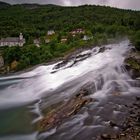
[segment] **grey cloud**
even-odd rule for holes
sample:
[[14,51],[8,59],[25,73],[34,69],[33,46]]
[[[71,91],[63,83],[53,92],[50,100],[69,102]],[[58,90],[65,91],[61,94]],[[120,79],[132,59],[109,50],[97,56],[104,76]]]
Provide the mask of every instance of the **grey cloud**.
[[28,3],[33,3],[46,4],[61,4],[59,5],[63,4],[63,0],[0,0],[1,1],[6,2],[11,4],[15,4]]
[[140,0],[2,0],[0,1],[7,2],[12,4],[23,3],[32,3],[47,4],[55,4],[69,6],[74,6],[86,4],[92,4],[101,5],[105,5],[115,7],[129,9],[135,9],[140,10]]

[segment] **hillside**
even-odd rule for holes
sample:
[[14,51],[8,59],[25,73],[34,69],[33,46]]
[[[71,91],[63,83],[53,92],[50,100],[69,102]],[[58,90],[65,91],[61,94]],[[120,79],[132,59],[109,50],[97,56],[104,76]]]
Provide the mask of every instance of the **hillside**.
[[53,28],[54,30],[63,31],[69,31],[73,29],[74,28],[80,27],[92,30],[92,32],[95,32],[94,29],[95,26],[100,25],[102,26],[101,32],[109,26],[113,28],[115,26],[122,28],[128,28],[132,30],[138,30],[140,27],[140,20],[139,22],[140,16],[140,12],[133,11],[129,10],[122,10],[114,8],[97,6],[88,6],[88,5],[77,7],[63,7],[51,5],[41,6],[35,9],[25,8],[30,6],[28,5],[14,5],[16,6],[9,7],[6,9],[1,9],[0,12],[0,28],[1,32],[0,37],[9,35],[14,36],[19,34],[19,32],[24,32],[22,33],[27,35],[26,36],[30,35],[31,36],[36,36],[36,34],[40,34],[43,35],[47,32],[46,31]]
[[[60,57],[72,50],[74,50],[83,46],[92,46],[101,44],[106,43],[108,38],[112,38],[126,36],[130,38],[132,43],[136,46],[137,50],[140,50],[140,40],[139,42],[140,34],[140,11],[125,10],[121,9],[114,8],[102,6],[97,6],[87,5],[76,7],[66,7],[51,5],[24,4],[22,5],[14,5],[0,10],[0,38],[7,37],[12,36],[10,37],[15,37],[19,36],[20,31],[23,34],[26,40],[26,43],[22,49],[11,47],[13,48],[4,49],[4,53],[3,56],[7,65],[11,65],[12,62],[18,61],[19,68],[17,69],[22,69],[27,67],[48,61],[57,57]],[[71,37],[70,32],[76,29],[83,29],[86,34],[80,34],[75,37]],[[45,43],[46,39],[46,35],[48,30],[54,30],[56,34],[53,37],[49,38],[50,43]],[[40,48],[36,48],[33,42],[35,38],[40,40]],[[92,36],[91,37],[90,41],[83,41],[84,35]],[[66,40],[68,41],[61,43],[61,41],[65,41]]]
[[4,7],[10,6],[10,4],[3,2],[0,1],[0,8],[6,8]]

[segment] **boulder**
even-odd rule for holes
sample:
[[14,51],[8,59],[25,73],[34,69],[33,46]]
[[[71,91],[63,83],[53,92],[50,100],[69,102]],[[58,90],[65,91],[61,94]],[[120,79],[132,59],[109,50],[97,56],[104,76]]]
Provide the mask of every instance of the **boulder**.
[[135,54],[132,53],[129,57],[125,59],[125,67],[128,72],[133,79],[135,79],[139,77],[140,77],[140,59],[139,55],[135,53]]

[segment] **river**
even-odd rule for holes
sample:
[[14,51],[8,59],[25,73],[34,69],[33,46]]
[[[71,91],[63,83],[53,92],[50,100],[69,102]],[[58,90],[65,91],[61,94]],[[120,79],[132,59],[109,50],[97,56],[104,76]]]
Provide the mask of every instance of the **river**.
[[[118,43],[102,46],[102,52],[100,47],[95,47],[92,49],[86,50],[77,55],[77,57],[73,57],[66,63],[60,67],[56,67],[63,62],[58,62],[54,64],[40,66],[28,72],[23,73],[16,75],[4,77],[0,77],[0,140],[61,140],[87,140],[96,139],[97,135],[103,132],[118,132],[119,128],[110,129],[107,124],[109,120],[115,120],[121,123],[127,114],[124,110],[124,105],[127,101],[130,103],[134,95],[139,93],[140,88],[139,87],[136,80],[132,80],[128,74],[124,67],[124,60],[128,52],[131,48],[127,39]],[[94,87],[92,87],[90,97],[97,100],[97,102],[89,104],[88,106],[82,108],[79,113],[69,118],[58,127],[54,128],[47,132],[43,133],[38,133],[36,129],[34,128],[34,124],[43,117],[42,109],[47,108],[62,101],[67,100],[73,96],[80,88],[86,84],[91,82],[94,83]]]

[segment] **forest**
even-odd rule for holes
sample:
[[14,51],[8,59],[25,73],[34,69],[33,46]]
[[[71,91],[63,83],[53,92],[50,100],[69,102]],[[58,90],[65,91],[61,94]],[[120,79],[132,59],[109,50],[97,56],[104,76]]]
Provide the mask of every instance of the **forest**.
[[[127,36],[131,41],[136,48],[136,49],[140,51],[140,11],[125,10],[103,6],[85,5],[77,7],[65,7],[54,5],[41,5],[33,4],[11,5],[3,4],[0,7],[0,38],[9,37],[14,37],[18,36],[21,31],[26,39],[26,44],[22,48],[18,47],[6,47],[2,48],[2,53],[6,66],[10,66],[12,62],[16,61],[18,64],[15,70],[20,70],[27,67],[41,63],[49,61],[57,57],[63,56],[70,51],[84,46],[99,45],[107,42],[107,39],[122,36]],[[77,28],[81,28],[85,30],[87,35],[94,37],[88,41],[82,41],[83,34],[79,35],[74,38],[68,33]],[[50,43],[46,44],[44,41],[44,39],[48,30],[53,30],[57,33]],[[40,47],[36,47],[33,43],[33,39],[38,38],[42,39]],[[67,43],[60,43],[60,39],[65,36],[68,38]]]

